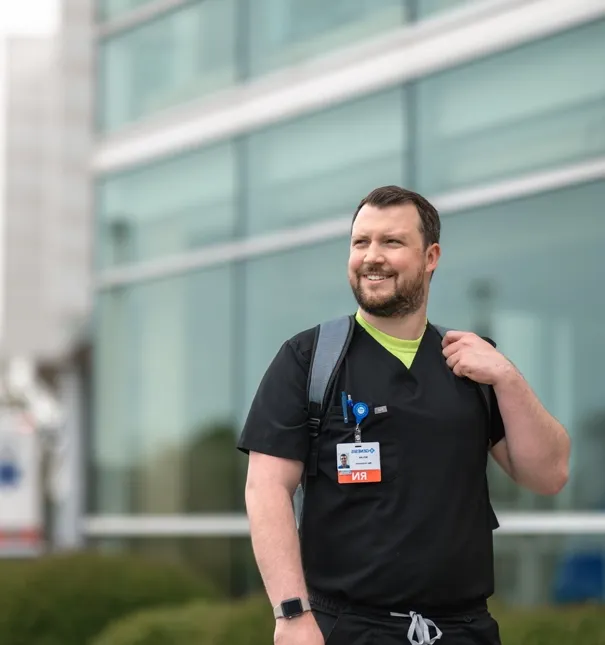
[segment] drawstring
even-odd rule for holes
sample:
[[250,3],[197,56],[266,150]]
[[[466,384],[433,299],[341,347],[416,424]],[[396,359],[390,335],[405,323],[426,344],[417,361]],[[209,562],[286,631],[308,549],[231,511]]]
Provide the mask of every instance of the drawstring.
[[[391,616],[409,617],[412,619],[410,627],[408,631],[408,639],[411,645],[432,645],[442,637],[442,633],[432,620],[424,619],[419,613],[411,612],[408,614],[401,614],[394,612],[390,612]],[[430,633],[430,627],[434,628],[436,632],[435,636],[431,638]],[[417,640],[413,637],[416,636]]]

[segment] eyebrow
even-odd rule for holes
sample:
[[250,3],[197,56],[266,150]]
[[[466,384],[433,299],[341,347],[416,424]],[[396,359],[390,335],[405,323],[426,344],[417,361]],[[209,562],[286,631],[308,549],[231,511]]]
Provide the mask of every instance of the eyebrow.
[[[383,239],[396,238],[402,238],[404,239],[408,237],[409,233],[407,232],[388,232],[379,236]],[[361,232],[363,233],[355,233],[350,236],[354,239],[361,239],[370,237],[370,234]]]

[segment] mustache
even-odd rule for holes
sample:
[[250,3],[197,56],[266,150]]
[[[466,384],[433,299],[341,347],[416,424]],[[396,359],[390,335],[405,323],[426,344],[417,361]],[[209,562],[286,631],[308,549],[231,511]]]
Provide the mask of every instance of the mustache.
[[395,274],[392,270],[386,269],[383,267],[378,267],[369,265],[361,268],[357,273],[358,276],[361,276],[369,274],[374,274],[378,275],[391,276]]
[[379,275],[393,275],[395,272],[390,269],[383,266],[375,266],[370,264],[365,266],[361,267],[357,273],[361,275],[368,273],[375,273]]

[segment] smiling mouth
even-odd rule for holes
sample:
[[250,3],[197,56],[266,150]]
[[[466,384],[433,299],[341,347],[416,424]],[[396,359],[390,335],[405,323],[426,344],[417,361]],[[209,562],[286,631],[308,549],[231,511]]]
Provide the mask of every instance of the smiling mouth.
[[393,277],[393,276],[389,275],[379,274],[364,274],[362,277],[366,280],[370,282],[375,283],[377,284],[385,281]]

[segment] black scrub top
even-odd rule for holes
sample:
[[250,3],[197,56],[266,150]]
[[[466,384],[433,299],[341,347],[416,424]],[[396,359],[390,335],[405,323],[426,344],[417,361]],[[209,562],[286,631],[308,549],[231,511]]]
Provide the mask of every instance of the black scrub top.
[[[498,526],[490,504],[486,473],[489,447],[504,438],[504,427],[492,387],[491,423],[478,386],[470,380],[457,377],[446,364],[438,332],[428,324],[410,370],[356,323],[353,339],[337,380],[326,426],[321,434],[317,476],[307,478],[301,533],[301,547],[305,579],[310,589],[351,603],[407,612],[438,611],[483,601],[493,593],[493,551],[492,530]],[[238,446],[244,452],[252,451],[305,462],[309,445],[306,408],[307,382],[315,330],[310,328],[285,342],[266,371],[250,409]],[[338,484],[338,443],[354,442],[355,419],[351,413],[345,424],[340,398],[342,391],[369,405],[370,413],[361,423],[362,442],[380,442],[382,481],[378,483]]]

